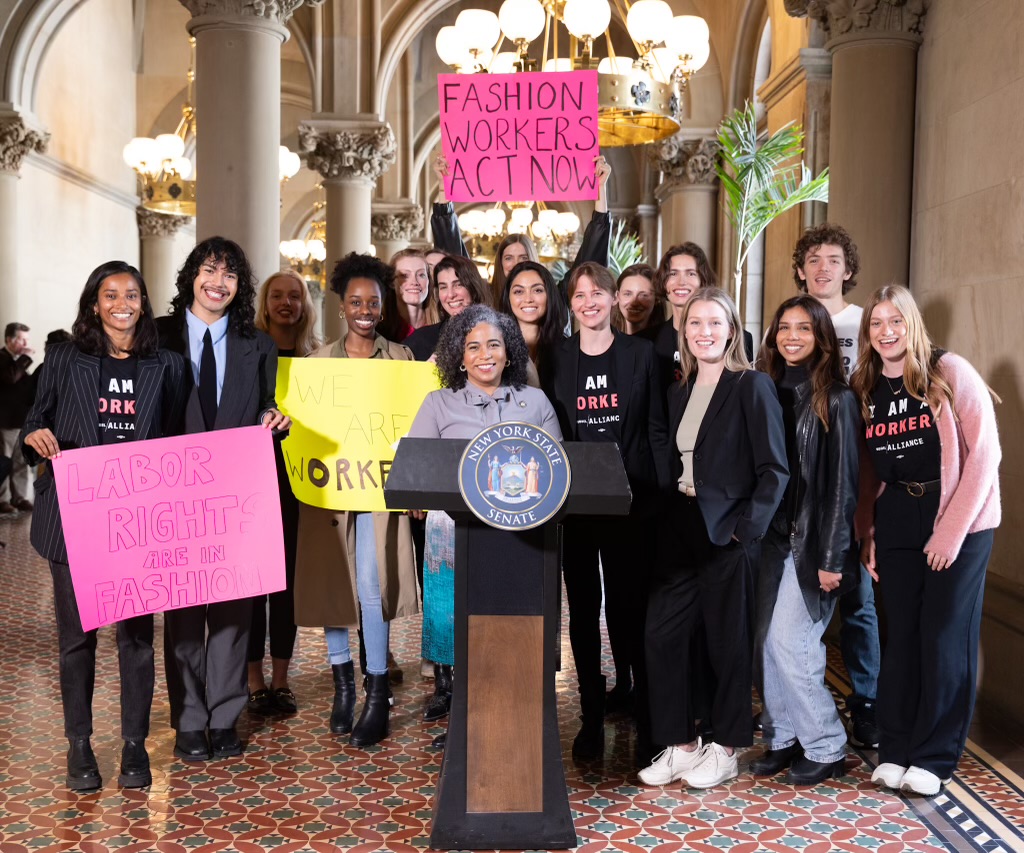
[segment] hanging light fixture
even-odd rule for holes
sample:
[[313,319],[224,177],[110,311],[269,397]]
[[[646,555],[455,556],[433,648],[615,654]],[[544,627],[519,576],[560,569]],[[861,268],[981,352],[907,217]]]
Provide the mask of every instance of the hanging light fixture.
[[297,174],[301,166],[301,159],[297,153],[291,151],[285,146],[281,145],[279,148],[279,180],[282,184],[286,182]]
[[[692,75],[706,63],[710,55],[709,30],[703,19],[696,16],[674,16],[666,0],[613,0],[636,50],[636,56],[616,56],[609,31],[612,9],[609,0],[504,0],[497,15],[486,10],[464,9],[453,26],[443,27],[435,40],[440,59],[458,73],[508,73],[512,71],[564,71],[596,68],[598,72],[600,146],[605,147],[651,143],[678,131],[682,97]],[[569,32],[570,56],[558,56],[557,26],[561,25]],[[543,48],[539,59],[530,55],[530,46],[543,34]],[[599,60],[595,52],[602,34],[607,49]],[[506,38],[515,45],[515,52],[500,50]]]

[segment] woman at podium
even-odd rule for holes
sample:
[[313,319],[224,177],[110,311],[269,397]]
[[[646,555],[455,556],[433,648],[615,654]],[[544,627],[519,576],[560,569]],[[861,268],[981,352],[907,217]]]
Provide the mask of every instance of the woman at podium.
[[[442,387],[426,396],[407,436],[411,438],[471,439],[487,427],[504,422],[526,422],[540,427],[560,441],[562,435],[553,408],[543,392],[527,385],[528,349],[516,319],[484,305],[471,305],[450,319],[444,326],[435,354]],[[428,703],[424,719],[438,719],[447,713],[451,690],[451,668],[454,663],[454,575],[455,525],[445,512],[431,511],[427,516],[424,558],[423,657],[439,664],[442,677],[435,679],[435,694]],[[443,735],[434,743],[443,744]]]

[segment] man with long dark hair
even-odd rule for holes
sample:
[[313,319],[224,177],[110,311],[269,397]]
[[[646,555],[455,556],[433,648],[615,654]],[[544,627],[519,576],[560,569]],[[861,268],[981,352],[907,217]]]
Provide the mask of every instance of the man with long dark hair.
[[[291,421],[277,410],[274,397],[278,354],[272,339],[254,327],[255,279],[243,250],[234,242],[214,236],[196,245],[178,274],[171,314],[158,320],[162,346],[183,353],[192,368],[185,373],[193,379],[184,413],[183,432],[192,433],[260,424],[266,428],[287,429]],[[252,601],[244,599],[180,608],[165,615],[165,658],[172,723],[177,732],[174,754],[187,762],[241,754],[243,748],[234,725],[247,701],[246,664]]]

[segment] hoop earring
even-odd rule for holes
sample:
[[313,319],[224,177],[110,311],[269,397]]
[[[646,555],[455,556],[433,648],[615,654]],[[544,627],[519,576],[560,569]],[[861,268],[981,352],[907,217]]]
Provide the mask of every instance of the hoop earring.
[[464,363],[459,367],[460,372],[466,372],[466,367]]

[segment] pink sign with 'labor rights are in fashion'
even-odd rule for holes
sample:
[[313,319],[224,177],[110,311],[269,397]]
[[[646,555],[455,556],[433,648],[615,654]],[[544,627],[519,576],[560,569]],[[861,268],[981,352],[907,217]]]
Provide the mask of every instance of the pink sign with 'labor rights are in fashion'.
[[462,202],[536,201],[597,199],[599,190],[594,161],[599,154],[597,71],[527,72],[508,74],[444,74],[437,77],[443,152],[448,160],[449,173],[444,182],[448,200]]
[[53,469],[73,584],[84,631],[135,616],[279,591],[285,588],[284,551],[280,504],[271,430],[257,426],[70,450],[53,459]]

